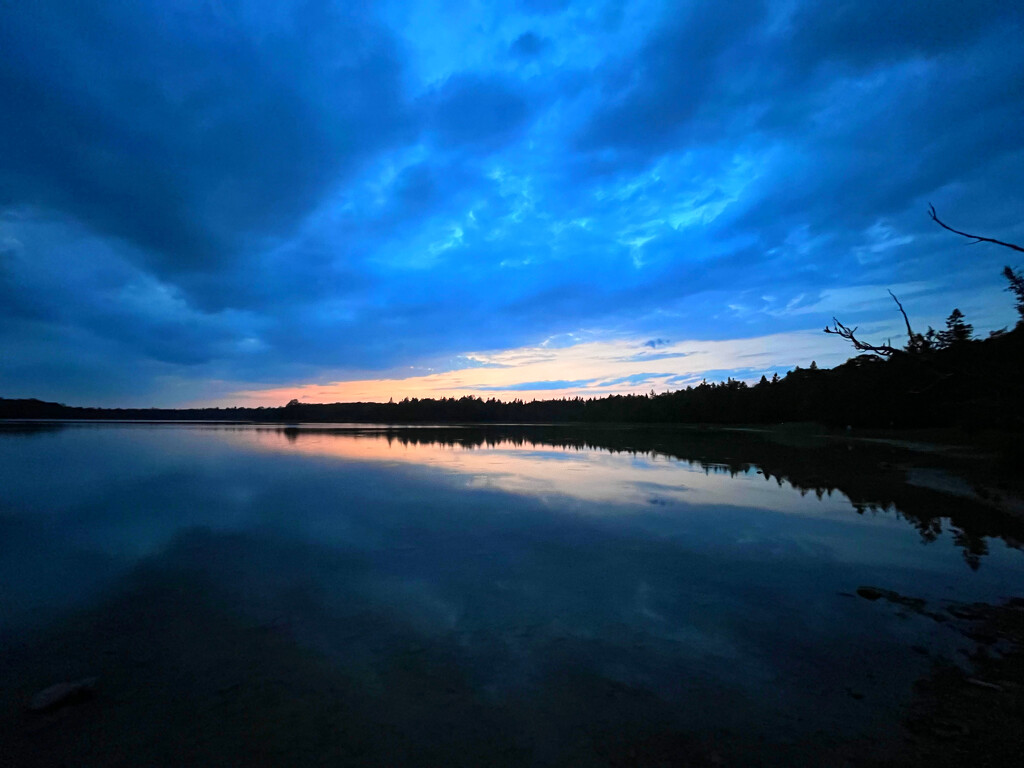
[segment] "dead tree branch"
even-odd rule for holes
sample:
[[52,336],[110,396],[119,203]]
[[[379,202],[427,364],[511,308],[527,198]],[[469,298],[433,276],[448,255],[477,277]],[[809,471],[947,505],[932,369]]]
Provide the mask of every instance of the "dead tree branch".
[[[825,333],[837,335],[848,341],[859,351],[871,353],[886,357],[890,357],[902,351],[888,344],[880,345],[874,345],[855,338],[857,327],[849,328],[833,317],[833,326],[824,328]],[[889,290],[889,294],[898,306],[905,322],[908,338],[908,349],[914,348],[916,337],[913,331],[908,317],[899,299]]]
[[892,291],[888,290],[889,295],[891,296],[897,305],[904,319],[906,327],[908,338],[910,342],[913,342],[915,336],[908,317],[901,303]]
[[885,357],[889,357],[901,351],[889,345],[874,345],[860,340],[856,338],[855,334],[857,327],[850,328],[846,326],[833,317],[833,326],[824,328],[824,333],[837,335],[848,341],[859,351],[872,353]]
[[973,240],[975,243],[982,242],[989,242],[1015,250],[1019,252],[1024,252],[1024,247],[1011,243],[1006,242],[991,238],[966,233],[955,229],[946,224],[938,218],[934,206],[929,203],[929,214],[933,221],[934,221],[946,230]]

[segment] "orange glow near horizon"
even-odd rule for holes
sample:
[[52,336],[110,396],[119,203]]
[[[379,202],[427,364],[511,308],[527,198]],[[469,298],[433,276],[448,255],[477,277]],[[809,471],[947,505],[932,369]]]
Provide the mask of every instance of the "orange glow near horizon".
[[483,398],[534,400],[568,397],[601,397],[614,394],[661,392],[698,384],[707,372],[737,371],[736,378],[752,381],[788,360],[818,361],[823,367],[844,361],[846,350],[817,331],[799,331],[746,339],[660,343],[655,348],[639,339],[585,342],[559,347],[541,345],[492,353],[471,353],[463,356],[470,364],[460,369],[407,377],[369,378],[261,389],[241,389],[206,405],[280,406],[293,399],[310,403],[353,402],[386,402],[390,399],[476,396]]

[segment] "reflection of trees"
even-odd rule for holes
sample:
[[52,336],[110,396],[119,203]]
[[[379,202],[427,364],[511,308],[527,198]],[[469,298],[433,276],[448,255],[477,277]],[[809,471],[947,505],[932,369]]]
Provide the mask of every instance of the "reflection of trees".
[[40,423],[12,422],[10,423],[0,423],[0,438],[7,436],[18,437],[32,437],[55,433],[64,429],[66,425],[59,423]]
[[976,569],[988,551],[987,538],[998,538],[1014,549],[1024,546],[1024,524],[977,501],[906,483],[906,467],[915,461],[914,453],[898,446],[821,438],[786,439],[772,433],[716,430],[673,430],[542,426],[528,427],[479,426],[460,428],[423,428],[407,429],[383,427],[343,430],[313,427],[275,429],[292,441],[307,435],[362,435],[382,437],[401,446],[436,445],[454,449],[555,447],[570,450],[597,450],[634,456],[669,457],[710,474],[747,475],[758,471],[768,483],[787,484],[803,494],[813,492],[819,499],[838,491],[847,497],[858,514],[892,514],[913,526],[926,543],[934,542],[947,527],[969,566]]
[[[913,526],[924,542],[934,542],[947,528],[970,568],[977,568],[988,551],[988,538],[999,538],[1012,548],[1024,547],[1024,524],[977,500],[955,496],[906,483],[906,467],[920,462],[920,456],[909,450],[890,445],[815,437],[787,437],[774,433],[737,430],[708,429],[538,425],[534,426],[494,425],[407,428],[383,426],[320,427],[316,426],[258,427],[220,423],[210,428],[245,434],[255,429],[279,435],[292,444],[307,436],[367,437],[382,438],[402,446],[437,445],[455,449],[552,447],[570,450],[594,450],[638,456],[669,457],[710,474],[747,475],[757,471],[768,482],[789,485],[802,494],[813,493],[820,499],[837,491],[846,495],[857,514],[892,514]],[[0,437],[44,435],[66,428],[63,424],[44,423],[24,424],[0,424]],[[960,462],[952,470],[970,480],[972,467]],[[928,463],[943,464],[941,457],[931,456]],[[100,424],[79,427],[103,428]],[[1018,462],[1007,468],[1017,471]]]

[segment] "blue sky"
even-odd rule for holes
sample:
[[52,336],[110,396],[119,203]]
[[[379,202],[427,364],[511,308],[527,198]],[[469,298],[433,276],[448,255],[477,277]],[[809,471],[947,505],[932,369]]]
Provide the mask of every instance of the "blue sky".
[[674,389],[702,378],[755,378],[798,365],[840,363],[851,351],[820,331],[833,315],[878,337],[899,335],[901,325],[885,289],[897,292],[917,326],[938,325],[955,305],[983,332],[1013,323],[1013,307],[999,274],[1012,252],[956,238],[927,219],[929,201],[952,226],[1016,242],[1024,241],[1024,7],[1019,2],[931,0],[668,2],[304,2],[38,1],[4,4],[0,51],[0,395],[99,405],[280,404],[295,395],[310,401],[474,394],[510,398]]

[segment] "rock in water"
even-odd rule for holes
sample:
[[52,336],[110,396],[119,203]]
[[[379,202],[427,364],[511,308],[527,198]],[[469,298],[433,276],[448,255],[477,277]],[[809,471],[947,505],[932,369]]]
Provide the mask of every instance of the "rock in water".
[[860,596],[871,601],[875,601],[884,596],[887,591],[875,587],[865,586],[857,587],[856,593]]
[[98,681],[98,677],[90,677],[74,682],[64,682],[53,685],[39,692],[33,696],[29,704],[29,709],[36,712],[43,712],[55,709],[64,705],[81,701],[90,697],[94,694],[96,684]]
[[916,612],[922,613],[926,605],[926,601],[920,598],[906,597],[894,591],[870,586],[862,586],[857,588],[856,593],[861,597],[871,601],[875,601],[880,599],[884,599],[890,602],[904,606]]

